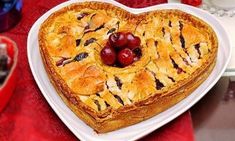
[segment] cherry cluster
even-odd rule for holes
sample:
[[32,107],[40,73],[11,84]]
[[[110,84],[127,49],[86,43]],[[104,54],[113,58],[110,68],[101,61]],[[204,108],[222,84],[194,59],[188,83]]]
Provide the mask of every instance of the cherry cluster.
[[140,45],[141,41],[139,37],[136,36],[129,32],[126,33],[122,32],[115,32],[117,33],[112,33],[109,37],[108,41],[104,48],[102,49],[100,54],[101,56],[101,58],[104,64],[111,66],[118,66],[123,67],[127,66],[131,64],[135,61],[139,60],[142,54],[141,52]]

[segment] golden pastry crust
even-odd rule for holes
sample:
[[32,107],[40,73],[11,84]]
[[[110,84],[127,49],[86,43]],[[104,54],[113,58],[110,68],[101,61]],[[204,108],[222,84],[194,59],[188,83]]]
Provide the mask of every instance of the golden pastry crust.
[[[42,25],[39,32],[39,40],[40,52],[46,69],[51,82],[55,87],[58,93],[74,113],[99,133],[108,132],[143,121],[165,110],[180,101],[187,96],[201,84],[209,75],[215,66],[218,46],[216,35],[210,26],[201,20],[191,15],[178,10],[160,10],[134,15],[124,10],[109,4],[96,2],[85,2],[68,6],[52,14]],[[131,65],[124,68],[112,67],[104,65],[100,59],[99,52],[107,41],[108,36],[111,31],[127,31],[133,33],[141,38],[141,43],[142,57],[138,61]]]

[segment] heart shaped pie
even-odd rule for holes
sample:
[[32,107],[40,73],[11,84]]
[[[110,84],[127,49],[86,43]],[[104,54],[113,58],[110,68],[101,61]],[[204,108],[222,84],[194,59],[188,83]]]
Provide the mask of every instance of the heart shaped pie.
[[209,75],[215,66],[218,46],[216,34],[208,24],[198,18],[184,12],[172,9],[155,11],[139,14],[133,14],[110,4],[97,2],[85,2],[71,5],[60,10],[52,14],[41,26],[39,34],[39,38],[40,52],[47,72],[52,83],[61,97],[74,113],[99,133],[111,131],[116,129],[134,124],[149,118],[163,111],[177,103],[186,97],[200,85]]

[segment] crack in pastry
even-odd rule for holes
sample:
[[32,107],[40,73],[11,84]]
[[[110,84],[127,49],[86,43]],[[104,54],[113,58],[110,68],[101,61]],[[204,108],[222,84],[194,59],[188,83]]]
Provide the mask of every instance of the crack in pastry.
[[162,30],[163,38],[165,35],[165,28],[163,26]]
[[65,65],[68,61],[69,60],[72,58],[61,57],[61,59],[56,62],[56,66],[61,66]]
[[162,89],[164,87],[163,83],[160,82],[159,79],[155,78],[156,88],[158,90]]
[[90,44],[95,42],[96,41],[98,40],[95,38],[91,38],[87,40],[86,40],[84,44],[84,46],[88,46]]
[[185,40],[182,33],[183,28],[183,24],[180,20],[179,22],[180,36],[180,40],[182,48],[185,48]]
[[115,80],[118,87],[120,90],[122,87],[122,83],[120,79],[116,76],[115,75]]
[[81,39],[76,39],[76,47],[78,47],[80,45]]
[[200,48],[200,44],[198,44],[194,45],[194,46],[197,51],[199,55],[199,60],[201,57],[201,52],[199,48]]
[[182,72],[186,73],[185,72],[182,68],[180,68],[176,62],[175,63],[174,59],[171,58],[172,63],[174,68],[176,69],[178,74],[182,73]]
[[78,62],[88,57],[89,54],[87,52],[83,52],[81,53],[80,53],[74,57],[74,61],[78,61]]
[[104,23],[102,24],[98,27],[94,29],[95,30],[90,29],[90,25],[88,23],[87,25],[84,29],[84,34],[90,33],[91,32],[95,32],[104,28],[105,28],[105,24]]
[[101,109],[101,107],[98,100],[94,100],[94,102],[97,106],[99,112]]
[[80,13],[77,17],[77,20],[80,20],[86,16],[88,16],[90,14],[86,12],[82,12],[84,13]]
[[120,104],[124,105],[124,103],[120,96],[116,95],[113,96],[119,101],[117,102],[122,103]]
[[[160,10],[139,14],[132,14],[124,10],[109,4],[97,2],[85,2],[68,6],[52,14],[42,25],[39,32],[39,41],[40,51],[45,67],[53,85],[55,86],[59,94],[74,113],[98,132],[107,132],[137,123],[145,119],[147,119],[163,111],[172,106],[187,96],[201,84],[208,76],[215,65],[218,46],[218,41],[215,33],[209,25],[200,19],[191,15],[178,10],[169,9],[167,10]],[[100,54],[103,48],[110,45],[109,37],[118,33],[122,33],[125,37],[128,33],[130,38],[136,38],[132,44],[126,41],[125,46],[133,53],[131,57],[134,61],[125,66],[120,66],[117,62],[113,65],[108,65],[103,62]],[[117,56],[124,49],[118,47],[114,47]],[[136,46],[132,46],[136,42],[140,43]],[[125,42],[125,38],[121,41]]]
[[172,23],[170,19],[168,25],[170,27],[172,27]]
[[174,78],[173,78],[169,76],[167,77],[173,82],[175,82]]

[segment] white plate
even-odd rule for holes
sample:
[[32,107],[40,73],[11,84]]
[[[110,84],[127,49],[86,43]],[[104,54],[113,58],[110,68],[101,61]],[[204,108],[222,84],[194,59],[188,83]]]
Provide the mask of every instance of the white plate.
[[97,134],[88,126],[82,121],[68,108],[57,94],[53,86],[49,81],[47,74],[45,71],[39,51],[38,40],[38,34],[39,28],[41,24],[50,14],[63,7],[71,4],[77,2],[84,2],[84,0],[71,0],[73,1],[68,1],[57,6],[50,10],[35,22],[30,31],[28,36],[27,47],[29,64],[32,71],[34,77],[41,91],[46,99],[50,105],[60,118],[67,126],[78,138],[82,140],[97,141],[121,141],[125,140],[126,141],[135,140],[144,136],[167,123],[175,118],[187,110],[203,97],[212,87],[218,80],[224,72],[229,60],[231,56],[231,44],[228,38],[227,34],[223,28],[215,18],[202,10],[192,7],[180,4],[167,4],[138,9],[129,8],[121,4],[114,1],[108,0],[101,0],[104,2],[111,3],[135,14],[143,12],[150,11],[158,9],[180,9],[187,12],[197,16],[209,23],[213,27],[217,34],[219,39],[219,47],[217,63],[212,73],[204,83],[199,87],[189,96],[182,101],[177,104],[169,109],[147,120],[137,124],[118,130],[104,134]]

